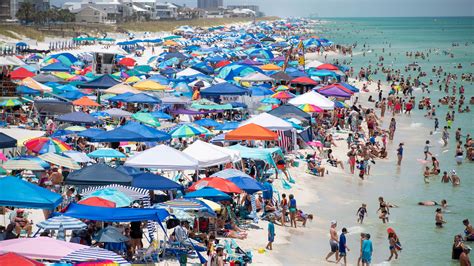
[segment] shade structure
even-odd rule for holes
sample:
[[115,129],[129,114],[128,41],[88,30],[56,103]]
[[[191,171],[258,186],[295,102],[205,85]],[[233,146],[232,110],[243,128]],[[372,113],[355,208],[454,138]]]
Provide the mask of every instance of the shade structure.
[[337,83],[340,85],[350,90],[355,93],[359,92],[359,89],[347,83],[340,82],[342,83]]
[[280,91],[278,92],[277,92],[270,97],[278,99],[282,100],[285,100],[290,99],[295,97],[295,95],[287,91]]
[[[31,89],[41,92],[52,92],[53,89],[51,87],[44,85],[30,77],[27,77],[20,82],[19,85],[25,86]],[[37,78],[38,76],[34,77]]]
[[337,97],[350,98],[354,93],[354,92],[347,88],[339,84],[334,84],[319,88],[316,90],[321,94],[327,97]]
[[121,59],[118,63],[119,65],[128,66],[126,67],[131,67],[135,65],[136,64],[136,60],[132,58],[125,57]]
[[103,198],[97,197],[89,197],[89,198],[79,201],[78,204],[81,204],[91,206],[101,207],[114,208],[116,207],[116,203]]
[[0,255],[0,265],[11,266],[17,265],[20,266],[41,266],[46,264],[44,264],[39,262],[25,257],[18,254],[11,252],[9,252],[4,254]]
[[0,179],[0,196],[0,206],[10,206],[22,208],[54,209],[58,205],[61,203],[62,199],[61,195],[20,179],[16,177],[8,176]]
[[72,105],[80,106],[97,107],[101,105],[89,98],[90,97],[85,96],[83,97],[78,99],[72,102],[74,104]]
[[1,102],[0,101],[0,106],[6,107],[10,107],[19,106],[23,104],[22,102],[16,99],[7,99],[9,100],[5,100]]
[[0,148],[9,148],[16,147],[17,145],[17,141],[16,139],[9,136],[1,132],[0,133]]
[[322,64],[316,67],[316,69],[321,70],[338,70],[340,69],[336,66],[331,64],[325,63],[323,64]]
[[167,90],[168,88],[168,86],[164,85],[152,80],[146,80],[135,83],[133,86],[135,88],[142,91],[158,91]]
[[291,81],[292,79],[293,78],[286,73],[282,71],[278,71],[280,72],[275,73],[269,76],[271,77],[275,79],[275,80],[282,81]]
[[79,204],[71,203],[66,211],[63,215],[74,217],[80,219],[85,219],[98,221],[119,222],[144,221],[148,220],[157,221],[162,221],[166,219],[169,215],[168,211],[164,209],[154,209],[132,208],[110,208],[90,206]]
[[268,113],[261,113],[261,114],[254,116],[247,120],[241,123],[241,125],[255,124],[271,130],[281,130],[283,131],[288,130],[292,130],[293,126],[288,122],[278,117],[272,115]]
[[104,93],[117,94],[131,93],[138,94],[136,93],[141,93],[141,91],[136,89],[133,87],[125,83],[120,83],[118,84],[113,86],[103,91]]
[[303,104],[298,106],[298,108],[299,108],[303,111],[310,113],[319,113],[324,111],[323,109],[317,106],[310,104]]
[[306,93],[298,96],[292,99],[290,99],[288,103],[298,106],[304,104],[311,104],[321,108],[325,110],[330,110],[334,109],[334,102],[333,102],[320,94],[314,91],[310,91]]
[[113,226],[109,226],[107,227],[102,229],[94,235],[94,240],[98,242],[107,243],[121,243],[129,240],[129,238],[123,235],[123,233],[117,228]]
[[241,176],[235,176],[227,179],[235,184],[242,190],[249,194],[251,194],[256,193],[256,192],[265,190],[261,183],[258,182],[253,178]]
[[84,153],[77,151],[72,150],[70,151],[66,151],[62,153],[64,155],[70,158],[76,162],[79,163],[85,163],[90,162],[93,160],[90,158]]
[[189,186],[189,191],[194,191],[199,190],[205,187],[212,187],[226,193],[240,193],[243,191],[242,190],[229,180],[217,177],[207,177],[202,179],[201,179],[190,187]]
[[144,137],[144,141],[163,141],[171,139],[171,136],[167,133],[165,132],[143,124],[137,122],[129,121],[124,125],[120,128],[130,131],[134,132],[138,132]]
[[239,122],[229,121],[230,122],[225,122],[216,128],[216,130],[224,130],[222,131],[229,130],[233,130],[238,128],[240,123]]
[[206,118],[198,120],[197,119],[194,123],[201,126],[206,127],[217,127],[221,125],[221,124],[216,121],[212,119]]
[[10,75],[11,79],[18,80],[20,80],[29,77],[33,77],[36,75],[32,72],[31,72],[25,68],[21,67],[18,68],[10,72]]
[[230,155],[218,149],[213,147],[215,145],[204,142],[200,140],[197,140],[186,148],[183,152],[188,155],[197,160],[198,160],[200,168],[204,168],[217,165],[221,165],[233,161]]
[[230,83],[224,82],[212,86],[201,91],[201,95],[204,97],[210,96],[231,95],[244,95],[249,93],[249,91],[248,90],[241,87],[239,87]]
[[14,159],[16,160],[11,159],[4,163],[2,166],[5,170],[39,170],[37,171],[45,170],[45,168],[38,163],[39,162],[23,159]]
[[118,118],[119,117],[129,117],[133,114],[129,112],[121,109],[116,108],[112,108],[105,111],[107,113],[112,117]]
[[129,103],[140,103],[153,104],[157,104],[161,103],[160,99],[144,93],[138,93],[124,99],[123,101]]
[[132,186],[135,187],[151,190],[169,190],[182,189],[183,187],[182,185],[170,179],[157,174],[149,173],[139,173],[135,174],[132,174],[133,179],[132,182]]
[[100,148],[102,149],[98,149],[86,155],[89,157],[96,158],[126,158],[126,155],[114,149],[108,148]]
[[246,125],[245,125],[227,133],[225,136],[225,140],[263,140],[272,141],[278,139],[278,135],[270,130],[261,126],[251,123]]
[[74,251],[79,250],[84,248],[88,248],[87,246],[63,241],[52,238],[46,237],[37,237],[35,238],[22,238],[0,241],[0,253],[13,252],[31,259],[40,259],[58,261],[67,255]]
[[59,155],[58,154],[49,152],[38,156],[41,159],[52,164],[75,170],[81,169],[81,167],[72,159],[71,158]]
[[253,87],[249,88],[250,94],[252,96],[266,96],[274,94],[275,93],[271,90],[265,87],[261,86],[255,86],[257,87]]
[[25,142],[24,145],[27,149],[39,154],[42,154],[50,152],[59,153],[72,149],[71,147],[62,141],[56,138],[40,137],[32,139],[31,139]]
[[154,205],[155,208],[164,208],[171,209],[171,211],[178,210],[189,212],[198,212],[195,214],[200,215],[209,215],[213,217],[217,216],[216,215],[212,208],[211,208],[206,204],[200,200],[196,199],[173,199],[175,200],[170,200],[165,202]]
[[203,134],[203,132],[197,128],[192,125],[186,124],[184,124],[170,131],[169,134],[170,134],[172,138],[187,138]]
[[110,102],[122,102],[126,100],[127,98],[132,96],[136,94],[130,92],[126,92],[126,93],[121,94],[111,97],[107,99]]
[[295,84],[308,85],[314,85],[314,86],[318,84],[318,83],[310,78],[306,77],[299,77],[292,80],[291,79],[291,83]]
[[44,221],[37,223],[37,227],[44,230],[59,230],[62,225],[62,230],[78,230],[87,227],[87,225],[83,222],[78,219],[72,217],[64,216],[60,215],[62,216],[58,216],[52,217]]
[[132,115],[132,118],[138,121],[151,126],[158,127],[161,125],[159,121],[150,113],[140,112],[139,112]]
[[57,121],[66,122],[73,124],[80,124],[91,125],[96,124],[100,122],[100,120],[93,116],[89,114],[82,112],[73,112],[71,113],[65,114],[60,116],[56,118]]
[[277,71],[281,70],[281,67],[278,66],[274,64],[266,64],[259,67],[262,68],[260,69],[267,71]]
[[160,111],[155,111],[151,113],[150,113],[154,118],[158,119],[171,120],[172,118],[173,117],[168,114]]
[[71,70],[71,68],[70,67],[65,65],[61,62],[56,62],[51,64],[50,64],[43,67],[40,70],[44,72],[67,72]]
[[114,184],[109,184],[111,185],[95,186],[85,188],[81,191],[81,195],[84,197],[88,197],[92,195],[93,193],[97,191],[106,189],[110,189],[122,192],[124,194],[133,201],[137,200],[141,200],[148,196],[148,192],[144,191],[146,190],[139,189],[129,186]]
[[166,145],[159,145],[144,151],[138,154],[127,159],[124,166],[129,166],[137,168],[151,168],[165,170],[197,170],[199,166],[199,162],[192,157],[180,151]]
[[218,177],[227,179],[233,177],[245,177],[252,178],[249,175],[239,170],[231,168],[214,173],[212,176],[214,177]]
[[91,81],[78,85],[78,87],[85,88],[99,89],[103,89],[104,90],[109,88],[120,83],[120,82],[116,80],[113,76],[109,74],[105,74]]
[[183,197],[186,198],[203,198],[215,201],[222,201],[231,200],[231,197],[227,194],[223,192],[212,187],[205,187],[198,190],[188,193]]
[[295,118],[299,120],[303,120],[310,121],[311,117],[311,115],[303,111],[297,107],[291,104],[284,104],[268,112],[270,114],[279,117],[283,119]]
[[75,251],[74,251],[67,255],[62,258],[63,261],[79,262],[86,261],[98,261],[96,260],[112,261],[120,265],[124,264],[128,264],[129,262],[119,255],[111,251],[104,249],[96,247],[88,247]]
[[101,185],[116,184],[131,185],[132,177],[120,171],[105,164],[94,164],[85,167],[80,170],[72,172],[68,176],[65,181],[66,184],[75,185]]
[[122,192],[117,190],[118,189],[110,188],[103,188],[105,189],[100,189],[91,193],[84,197],[86,199],[90,197],[98,197],[115,203],[117,208],[118,207],[125,207],[129,206],[132,202],[132,199],[130,198]]
[[275,79],[264,74],[257,72],[256,73],[252,73],[244,77],[239,81],[244,82],[271,82]]

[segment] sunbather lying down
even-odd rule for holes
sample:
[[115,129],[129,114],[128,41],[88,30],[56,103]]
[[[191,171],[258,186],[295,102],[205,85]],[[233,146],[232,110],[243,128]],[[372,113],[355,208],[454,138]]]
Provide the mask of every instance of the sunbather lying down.
[[[305,213],[301,210],[297,210],[296,216],[296,220],[302,222],[302,225],[305,226],[307,221],[309,220],[313,220],[314,217],[313,214],[307,214]],[[279,210],[276,211],[271,213],[267,213],[265,217],[263,219],[267,220],[274,219],[274,223],[280,225],[282,225],[277,222],[280,221],[281,221],[282,212]]]
[[247,237],[247,232],[240,232],[230,229],[222,229],[218,231],[218,235],[220,235],[224,237],[231,238],[242,239],[246,239]]

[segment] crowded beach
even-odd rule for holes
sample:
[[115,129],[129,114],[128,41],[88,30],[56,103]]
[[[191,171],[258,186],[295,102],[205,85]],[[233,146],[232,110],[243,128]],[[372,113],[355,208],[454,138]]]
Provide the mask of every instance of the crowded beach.
[[[381,181],[370,178],[375,170],[389,163],[403,168],[405,154],[419,151],[420,179],[427,185],[436,182],[462,187],[462,177],[453,169],[445,169],[432,150],[456,142],[453,158],[459,166],[470,164],[474,158],[474,145],[470,133],[451,126],[455,118],[468,119],[473,99],[465,99],[465,87],[456,85],[457,80],[472,79],[472,74],[458,76],[441,67],[432,69],[440,80],[425,80],[426,73],[416,64],[396,70],[383,65],[382,55],[376,65],[356,70],[349,63],[356,47],[334,43],[315,31],[321,24],[308,19],[286,19],[206,28],[180,27],[169,33],[132,33],[97,37],[83,36],[40,43],[26,40],[5,46],[0,57],[2,93],[0,139],[0,202],[1,209],[0,264],[69,265],[114,265],[168,263],[175,265],[281,265],[278,254],[291,245],[292,236],[318,229],[318,233],[309,235],[327,242],[322,257],[294,258],[293,264],[312,265],[334,264],[371,265],[373,253],[383,254],[387,261],[396,261],[403,253],[403,237],[391,221],[394,210],[403,207],[379,194],[368,203],[356,198],[351,203],[353,224],[342,224],[338,221],[350,215],[335,212],[328,218],[312,212],[319,191],[330,180],[347,179],[353,187]],[[453,236],[452,262],[470,266],[468,241],[474,241],[474,229],[468,219],[446,222],[449,199],[427,199],[413,203],[421,208],[433,208],[432,226],[441,230],[449,226],[465,233]],[[419,148],[405,146],[405,141],[399,141],[400,122],[413,112],[421,112],[435,125]],[[352,232],[351,227],[369,221],[383,225],[387,247],[375,246],[370,231]],[[447,94],[439,99],[430,98],[429,91],[438,87]],[[438,113],[438,104],[450,106],[446,114]],[[377,73],[384,73],[386,80],[372,80]],[[406,53],[422,60],[427,55]],[[428,140],[438,134],[441,142]],[[417,69],[417,75],[403,75]]]

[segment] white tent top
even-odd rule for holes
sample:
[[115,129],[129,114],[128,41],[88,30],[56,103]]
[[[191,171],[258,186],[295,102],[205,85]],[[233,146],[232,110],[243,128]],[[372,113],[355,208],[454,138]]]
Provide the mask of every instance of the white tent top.
[[143,92],[127,84],[123,83],[119,83],[119,84],[113,86],[105,90],[104,89],[104,93],[118,94],[128,93],[126,92],[137,94]]
[[247,81],[252,82],[261,82],[274,81],[274,79],[264,74],[257,72],[255,73],[251,73],[248,75],[242,78],[241,81],[243,82]]
[[334,102],[333,102],[327,98],[320,94],[312,90],[306,93],[289,100],[289,103],[293,105],[311,104],[321,108],[325,110],[333,110],[334,108]]
[[4,57],[0,57],[0,66],[18,66],[25,65],[25,63],[21,60],[18,58],[14,56],[6,56]]
[[187,154],[168,146],[164,145],[159,145],[144,151],[131,157],[126,161],[124,165],[127,166],[139,168],[151,168],[165,170],[196,170],[199,166],[199,162],[195,159]]
[[104,111],[109,114],[112,117],[129,117],[133,114],[129,112],[121,109],[116,108],[112,108]]
[[227,153],[221,151],[213,147],[214,145],[198,140],[192,144],[187,147],[183,152],[199,161],[199,167],[204,168],[217,165],[221,165],[232,161],[231,156]]
[[196,70],[189,67],[177,73],[176,74],[177,77],[191,76],[200,74],[204,74],[201,72]]
[[0,128],[0,132],[5,134],[17,140],[17,145],[22,147],[24,142],[30,139],[44,136],[46,132],[45,131],[31,130],[19,128],[13,128]]
[[254,116],[247,120],[241,123],[240,126],[246,125],[251,123],[256,124],[271,130],[292,130],[293,128],[292,124],[280,118],[267,113],[261,113],[261,114]]
[[323,64],[323,63],[317,60],[313,60],[311,61],[306,64],[306,68],[315,68]]
[[169,97],[165,97],[161,98],[162,103],[165,104],[190,104],[191,102],[191,100],[189,98],[183,97],[167,96]]

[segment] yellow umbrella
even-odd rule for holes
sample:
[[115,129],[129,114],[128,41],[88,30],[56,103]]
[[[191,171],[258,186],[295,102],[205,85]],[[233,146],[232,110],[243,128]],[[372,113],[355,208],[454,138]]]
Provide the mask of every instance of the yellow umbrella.
[[222,205],[218,203],[202,198],[196,198],[203,202],[210,207],[213,211],[218,212],[220,212],[222,209]]
[[52,72],[53,75],[62,79],[66,80],[74,77],[75,76],[65,72]]
[[274,64],[267,64],[265,65],[264,65],[260,67],[261,69],[267,71],[280,70],[282,69],[278,66]]
[[180,45],[176,42],[172,40],[166,40],[163,44],[163,46],[178,46]]
[[166,90],[168,87],[157,82],[150,80],[146,80],[138,82],[132,86],[135,88],[141,90],[151,91],[162,90]]
[[133,83],[137,82],[141,80],[140,78],[136,76],[132,76],[132,77],[127,78],[125,82],[128,83]]

